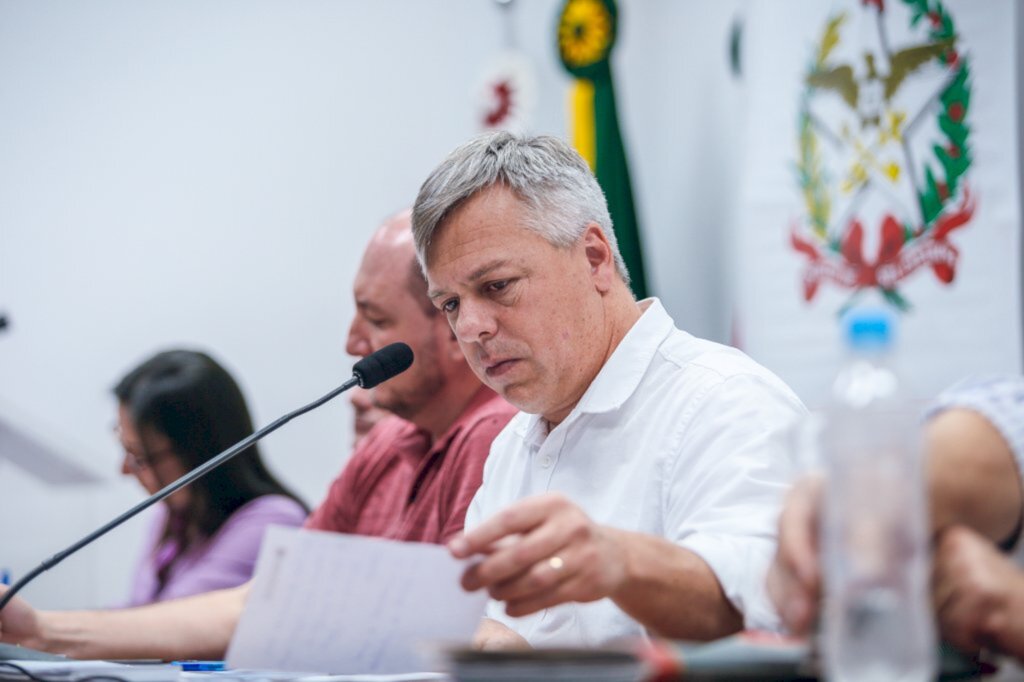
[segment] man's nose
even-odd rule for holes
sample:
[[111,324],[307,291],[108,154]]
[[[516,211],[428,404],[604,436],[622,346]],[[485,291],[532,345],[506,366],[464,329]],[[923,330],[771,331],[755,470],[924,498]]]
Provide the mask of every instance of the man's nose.
[[496,333],[497,327],[496,319],[487,306],[465,300],[460,303],[458,314],[453,324],[453,330],[458,340],[464,343],[478,342],[484,339],[492,337]]
[[346,345],[346,352],[350,355],[358,357],[364,357],[372,352],[368,338],[363,332],[362,325],[357,317],[352,323],[349,330]]

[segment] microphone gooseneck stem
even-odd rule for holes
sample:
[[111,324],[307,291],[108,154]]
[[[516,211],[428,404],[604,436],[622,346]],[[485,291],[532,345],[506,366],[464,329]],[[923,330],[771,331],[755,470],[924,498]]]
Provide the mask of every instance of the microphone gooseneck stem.
[[93,531],[72,545],[44,561],[12,585],[8,591],[0,597],[0,611],[27,584],[37,576],[55,566],[71,555],[145,509],[169,496],[245,450],[262,438],[276,430],[294,418],[320,406],[353,387],[360,384],[360,380],[356,375],[343,384],[320,398],[281,417],[201,465],[118,516],[103,526]]

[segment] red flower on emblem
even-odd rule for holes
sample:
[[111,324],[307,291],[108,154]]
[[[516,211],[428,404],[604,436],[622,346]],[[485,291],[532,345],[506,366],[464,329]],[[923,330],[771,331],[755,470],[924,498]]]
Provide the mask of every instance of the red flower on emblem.
[[864,228],[859,220],[853,220],[841,246],[841,254],[849,266],[855,271],[857,284],[863,287],[878,285],[877,270],[879,266],[896,261],[905,240],[903,228],[893,216],[887,215],[880,229],[881,237],[876,258],[874,263],[868,263],[863,254],[863,246]]

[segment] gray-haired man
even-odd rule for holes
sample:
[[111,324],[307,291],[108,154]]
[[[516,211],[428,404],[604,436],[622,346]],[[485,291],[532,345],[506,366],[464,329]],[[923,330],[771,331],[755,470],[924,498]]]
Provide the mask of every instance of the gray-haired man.
[[[481,379],[522,411],[494,441],[481,487],[467,517],[467,533],[449,543],[455,557],[483,556],[462,578],[466,589],[486,588],[494,600],[488,614],[533,644],[594,644],[651,631],[676,637],[712,639],[746,626],[775,627],[777,623],[762,584],[774,547],[776,514],[793,470],[780,431],[804,411],[800,401],[779,379],[736,350],[698,339],[678,330],[658,300],[633,300],[602,192],[583,160],[563,142],[549,137],[522,138],[498,132],[472,140],[452,153],[423,184],[413,211],[413,229],[434,304],[445,313],[471,366]],[[492,624],[484,638],[503,629]]]

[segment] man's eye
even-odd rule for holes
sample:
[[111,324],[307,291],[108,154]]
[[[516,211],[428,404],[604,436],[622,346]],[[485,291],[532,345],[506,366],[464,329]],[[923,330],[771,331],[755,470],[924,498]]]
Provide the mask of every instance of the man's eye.
[[446,313],[451,313],[455,311],[458,306],[458,301],[455,299],[450,299],[442,303],[441,310]]
[[492,282],[487,285],[488,290],[492,292],[500,292],[506,289],[511,281],[507,280],[502,280],[500,281]]

